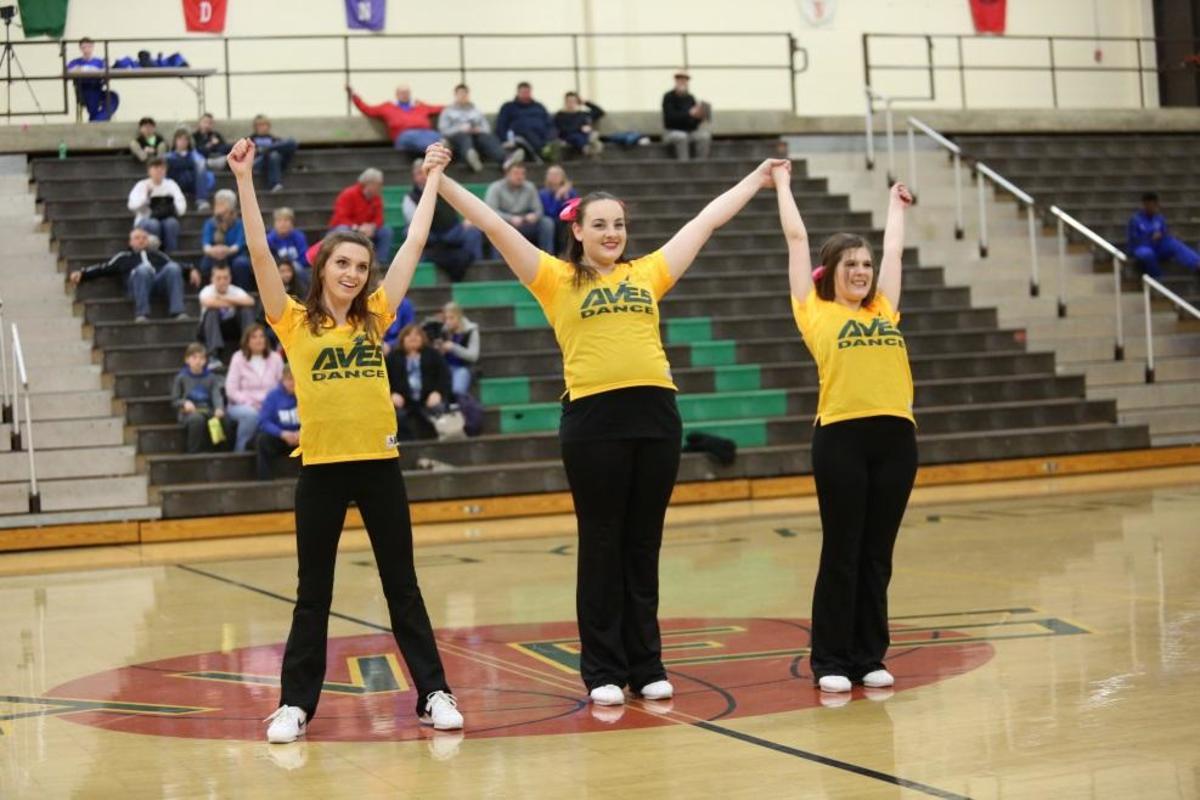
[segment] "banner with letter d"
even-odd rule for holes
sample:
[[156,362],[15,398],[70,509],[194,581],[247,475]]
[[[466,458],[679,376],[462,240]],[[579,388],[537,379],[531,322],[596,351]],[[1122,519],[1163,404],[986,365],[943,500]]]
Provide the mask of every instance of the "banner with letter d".
[[227,0],[183,0],[183,4],[186,30],[190,32],[219,33],[224,32],[227,4]]

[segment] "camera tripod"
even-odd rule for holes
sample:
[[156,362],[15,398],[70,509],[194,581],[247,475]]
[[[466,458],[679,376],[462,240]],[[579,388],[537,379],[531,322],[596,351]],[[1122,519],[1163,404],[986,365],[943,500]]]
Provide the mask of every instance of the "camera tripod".
[[19,76],[18,80],[24,82],[28,89],[39,114],[46,116],[11,42],[12,6],[0,10],[4,11],[3,20],[5,27],[5,37],[3,48],[0,52],[0,68],[4,70],[5,93],[6,102],[4,116],[11,119],[13,115],[11,103],[11,94],[13,79],[13,66],[15,65]]

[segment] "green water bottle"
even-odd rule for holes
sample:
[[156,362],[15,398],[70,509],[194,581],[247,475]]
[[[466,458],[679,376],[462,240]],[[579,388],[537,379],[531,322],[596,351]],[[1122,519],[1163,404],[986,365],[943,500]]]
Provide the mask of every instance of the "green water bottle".
[[61,160],[66,159],[68,150],[64,140],[60,140],[58,147],[58,158]]

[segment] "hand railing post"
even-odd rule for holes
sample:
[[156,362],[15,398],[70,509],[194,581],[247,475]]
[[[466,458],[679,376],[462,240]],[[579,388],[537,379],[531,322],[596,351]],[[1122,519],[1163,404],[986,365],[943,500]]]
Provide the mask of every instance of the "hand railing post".
[[888,156],[887,183],[889,188],[896,182],[895,173],[895,159],[894,128],[892,108],[892,100],[889,98],[884,100],[885,108],[885,125]]
[[[14,399],[13,450],[26,449],[29,463],[30,483],[28,502],[29,513],[40,513],[41,509],[40,495],[38,489],[35,462],[33,424],[27,371],[25,365],[17,325],[13,323],[12,330]],[[18,386],[24,393],[25,432],[23,438],[21,432],[20,411],[21,399],[17,396]]]
[[6,337],[3,325],[3,303],[0,299],[0,395],[3,399],[0,405],[0,422],[11,423],[13,399],[9,392],[7,349]]
[[913,127],[910,123],[907,127],[908,153],[908,165],[909,169],[908,180],[908,188],[915,204],[916,203],[918,193],[917,184],[918,180],[915,141],[915,135]]
[[1147,354],[1147,360],[1144,378],[1146,383],[1155,383],[1155,371],[1152,332],[1150,287],[1144,274],[1142,278],[1143,302],[1143,308],[1145,323],[1145,330]]
[[965,237],[964,218],[964,210],[962,178],[961,156],[956,151],[953,155],[953,163],[955,187],[955,202],[956,206],[955,235],[955,240],[961,240]]
[[875,166],[875,149],[874,134],[873,111],[873,97],[869,86],[865,91],[866,110],[865,114],[866,166],[868,170],[873,170]]
[[1056,215],[1057,229],[1058,263],[1058,287],[1057,310],[1058,317],[1063,318],[1067,317],[1067,304],[1066,295],[1067,291],[1066,274],[1067,267],[1066,260],[1066,239],[1063,220]]
[[1114,360],[1123,362],[1125,355],[1125,348],[1123,324],[1121,280],[1121,267],[1119,257],[1112,255],[1112,269],[1114,289],[1116,322],[1116,340],[1114,350]]
[[1026,206],[1030,247],[1031,264],[1030,297],[1038,297],[1040,293],[1040,282],[1037,238],[1036,217],[1034,204],[1028,202]]
[[981,258],[988,258],[988,244],[986,210],[985,182],[986,178],[982,171],[976,170],[979,216],[979,253]]

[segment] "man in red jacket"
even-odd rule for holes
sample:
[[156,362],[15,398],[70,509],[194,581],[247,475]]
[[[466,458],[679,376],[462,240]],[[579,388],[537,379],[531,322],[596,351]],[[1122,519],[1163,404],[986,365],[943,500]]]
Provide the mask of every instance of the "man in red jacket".
[[402,84],[396,88],[396,102],[376,105],[368,105],[347,85],[346,90],[356,107],[367,116],[384,121],[396,149],[415,155],[423,155],[428,146],[443,139],[435,129],[431,117],[440,113],[444,107],[429,105],[422,102],[413,102],[410,87]]
[[351,230],[360,232],[373,240],[377,262],[385,265],[389,263],[394,232],[385,223],[382,197],[383,173],[375,168],[367,168],[360,175],[357,182],[341,191],[336,199],[333,212],[329,222],[329,231]]

